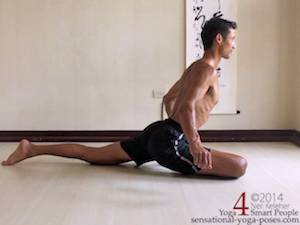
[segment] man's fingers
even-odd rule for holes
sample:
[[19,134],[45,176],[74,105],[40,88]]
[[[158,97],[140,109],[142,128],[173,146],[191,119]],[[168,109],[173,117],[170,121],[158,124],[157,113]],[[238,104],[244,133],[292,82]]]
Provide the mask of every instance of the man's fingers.
[[194,165],[195,165],[199,167],[200,168],[201,168],[202,162],[202,157],[203,159],[202,152],[195,152],[193,153]]
[[212,155],[210,151],[208,155],[209,168],[212,169]]
[[198,164],[197,164],[200,169],[202,165],[203,156],[204,158],[203,152],[199,152],[198,155]]
[[208,151],[204,151],[206,152],[203,152],[202,158],[202,162],[200,164],[202,169],[212,169],[212,162],[211,153]]
[[193,160],[195,165],[198,165],[198,160],[197,153],[196,152],[192,152]]
[[205,152],[204,156],[205,154],[204,161],[205,169],[209,169],[208,161],[208,157],[209,157],[208,151],[205,151]]
[[212,169],[212,160],[211,153],[209,151],[205,150],[203,151],[194,151],[190,152],[192,153],[194,165],[202,169]]
[[207,159],[208,155],[206,151],[203,152],[202,163],[202,168],[204,169],[208,169],[208,157]]

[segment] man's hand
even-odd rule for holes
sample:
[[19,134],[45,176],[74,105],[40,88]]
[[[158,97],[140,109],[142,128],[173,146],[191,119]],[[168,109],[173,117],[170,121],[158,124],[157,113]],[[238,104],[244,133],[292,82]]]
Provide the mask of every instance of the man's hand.
[[197,142],[190,143],[189,148],[190,148],[190,152],[193,157],[194,163],[196,166],[202,169],[212,169],[212,161],[211,152],[210,152],[203,147],[200,141],[195,141]]

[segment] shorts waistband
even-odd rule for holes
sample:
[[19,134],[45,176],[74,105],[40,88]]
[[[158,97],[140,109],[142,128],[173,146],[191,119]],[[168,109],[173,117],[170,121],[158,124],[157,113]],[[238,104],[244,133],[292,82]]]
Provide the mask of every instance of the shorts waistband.
[[183,133],[183,131],[180,124],[171,118],[167,118],[169,119],[165,119],[165,122],[180,132]]

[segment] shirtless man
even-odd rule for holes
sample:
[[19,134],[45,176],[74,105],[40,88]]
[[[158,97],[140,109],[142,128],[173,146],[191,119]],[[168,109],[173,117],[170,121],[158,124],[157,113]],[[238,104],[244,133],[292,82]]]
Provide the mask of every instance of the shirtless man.
[[208,120],[209,114],[218,101],[219,97],[219,91],[218,78],[215,72],[222,57],[228,59],[235,48],[235,30],[237,26],[235,22],[230,21],[218,18],[214,18],[206,22],[201,35],[205,51],[202,58],[196,61],[184,72],[182,76],[174,85],[164,97],[163,99],[169,119],[152,123],[138,136],[102,147],[95,148],[77,144],[43,145],[35,145],[24,139],[20,143],[16,150],[1,164],[5,166],[13,165],[25,159],[40,155],[50,155],[81,159],[91,164],[104,165],[115,165],[133,160],[139,166],[146,162],[154,160],[163,166],[175,171],[186,174],[209,175],[238,178],[244,174],[247,166],[247,162],[243,157],[233,154],[210,149],[203,146],[199,134],[197,130]]

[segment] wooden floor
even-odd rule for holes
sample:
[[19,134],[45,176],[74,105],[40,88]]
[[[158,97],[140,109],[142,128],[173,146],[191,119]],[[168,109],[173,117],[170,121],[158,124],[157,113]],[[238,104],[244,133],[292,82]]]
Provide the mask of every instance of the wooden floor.
[[[246,205],[251,205],[251,196],[255,193],[268,193],[283,194],[284,202],[296,210],[300,211],[300,196],[298,191],[300,187],[300,148],[290,143],[209,143],[205,145],[213,148],[242,155],[248,160],[248,168],[246,174],[239,179],[218,179],[211,177],[198,178],[183,176],[164,168],[152,161],[137,169],[132,162],[117,167],[109,166],[91,166],[84,162],[74,159],[68,159],[50,156],[42,156],[26,160],[17,165],[10,167],[0,167],[0,225],[119,225],[183,225],[194,224],[191,218],[196,218],[220,216],[220,209],[231,210],[242,193],[246,191]],[[16,147],[17,143],[0,143],[0,160],[4,159]],[[104,143],[84,143],[91,146],[100,146]]]

